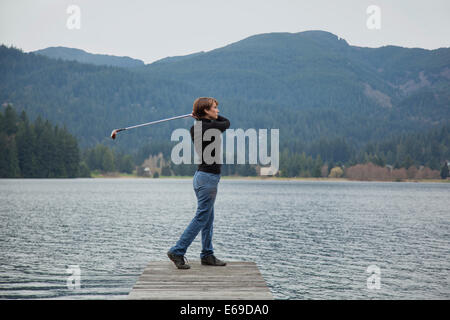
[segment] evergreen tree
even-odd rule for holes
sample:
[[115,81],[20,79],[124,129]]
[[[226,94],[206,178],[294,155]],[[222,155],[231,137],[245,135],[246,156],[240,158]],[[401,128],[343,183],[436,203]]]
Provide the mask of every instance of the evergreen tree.
[[0,111],[1,127],[1,137],[0,146],[2,151],[0,157],[0,177],[15,177],[32,178],[39,177],[43,178],[62,177],[78,177],[79,157],[78,145],[75,138],[69,134],[66,128],[60,130],[57,126],[53,127],[48,120],[44,122],[39,116],[35,121],[34,126],[28,119],[28,117],[24,110],[18,118],[13,108],[9,105],[5,111],[4,116]]
[[85,161],[83,161],[80,163],[79,170],[79,177],[84,178],[90,178],[91,176],[90,170]]
[[64,166],[67,177],[72,178],[79,176],[80,164],[80,154],[76,138],[69,133],[65,126],[62,131],[62,143],[61,148],[64,155]]
[[115,171],[114,158],[113,152],[109,149],[106,149],[102,156],[101,165],[101,170],[105,172],[111,172]]
[[314,165],[311,176],[312,175],[314,177],[320,177],[321,175],[321,169],[323,165],[323,163],[320,155],[318,155],[314,162]]
[[38,118],[35,127],[37,132],[36,137],[39,142],[36,149],[37,173],[37,177],[42,178],[53,178],[58,177],[53,173],[52,167],[55,163],[56,153],[54,149],[53,131],[51,126],[48,120],[43,121]]
[[0,150],[3,150],[0,154],[0,177],[5,178],[15,178],[20,177],[20,171],[17,153],[16,145],[13,137],[9,138],[3,131],[0,135]]
[[131,155],[122,155],[118,157],[119,161],[119,165],[117,167],[119,171],[120,172],[129,173],[130,175],[133,171],[135,167],[133,160]]
[[37,166],[35,153],[36,139],[33,127],[31,126],[25,113],[23,112],[21,116],[21,122],[16,137],[16,141],[18,150],[18,154],[19,166],[23,177],[27,177],[31,178],[36,176],[35,172]]
[[16,133],[17,131],[17,124],[18,118],[16,113],[11,104],[8,104],[5,110],[4,119],[4,125],[3,123],[5,133],[8,135],[12,135]]

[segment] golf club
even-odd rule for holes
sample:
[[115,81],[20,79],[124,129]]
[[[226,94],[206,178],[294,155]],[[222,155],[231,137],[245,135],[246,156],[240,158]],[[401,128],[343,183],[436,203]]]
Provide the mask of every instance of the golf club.
[[119,132],[132,129],[144,126],[146,126],[159,123],[177,119],[189,117],[192,117],[192,114],[185,114],[187,115],[183,115],[169,118],[155,121],[150,122],[133,126],[128,127],[124,128],[114,129],[111,133],[111,138],[114,140]]

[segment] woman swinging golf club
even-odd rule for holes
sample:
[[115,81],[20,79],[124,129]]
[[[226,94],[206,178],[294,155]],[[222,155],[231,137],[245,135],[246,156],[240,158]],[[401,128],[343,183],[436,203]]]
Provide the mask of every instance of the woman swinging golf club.
[[[200,231],[202,239],[202,250],[200,256],[202,265],[223,266],[227,264],[214,256],[212,241],[213,232],[214,210],[214,204],[217,193],[217,189],[220,178],[221,164],[213,162],[212,164],[205,163],[204,157],[201,157],[202,161],[194,175],[193,182],[194,190],[198,201],[196,214],[175,245],[167,253],[168,257],[174,262],[177,268],[182,269],[188,269],[191,267],[185,261],[185,254],[187,250]],[[194,131],[196,127],[201,125],[201,137],[203,137],[204,132],[209,129],[217,129],[223,132],[230,127],[230,121],[224,117],[218,115],[218,101],[213,98],[202,97],[196,99],[193,105],[192,117],[198,120],[190,129],[192,140],[194,143]],[[203,152],[208,145],[215,141],[203,141],[202,138],[201,149],[196,152]]]

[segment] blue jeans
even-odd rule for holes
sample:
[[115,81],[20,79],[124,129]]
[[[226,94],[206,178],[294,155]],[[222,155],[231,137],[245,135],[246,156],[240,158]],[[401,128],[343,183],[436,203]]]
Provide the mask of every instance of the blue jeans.
[[182,255],[184,256],[188,248],[201,230],[202,237],[202,250],[200,256],[202,258],[213,254],[213,247],[212,243],[214,212],[214,204],[217,192],[218,184],[220,180],[220,174],[216,174],[200,171],[196,171],[193,180],[193,186],[198,202],[195,216],[187,227],[174,247],[172,247],[169,251],[177,255]]

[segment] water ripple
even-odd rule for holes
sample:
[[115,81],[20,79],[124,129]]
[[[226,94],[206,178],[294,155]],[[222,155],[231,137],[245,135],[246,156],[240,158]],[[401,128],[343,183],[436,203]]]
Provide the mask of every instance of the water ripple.
[[[450,299],[450,213],[449,184],[269,181],[221,180],[216,203],[214,233],[214,250],[220,258],[230,261],[255,261],[276,299]],[[191,219],[196,208],[196,202],[191,180],[138,179],[4,180],[0,181],[0,235],[0,299],[124,299],[150,260],[166,260],[166,252],[175,242]],[[68,266],[80,266],[80,289],[71,289],[67,286]],[[370,264],[380,268],[380,289],[368,289],[367,280],[370,275],[366,271]],[[198,236],[187,253],[188,260],[198,259],[201,246]]]

